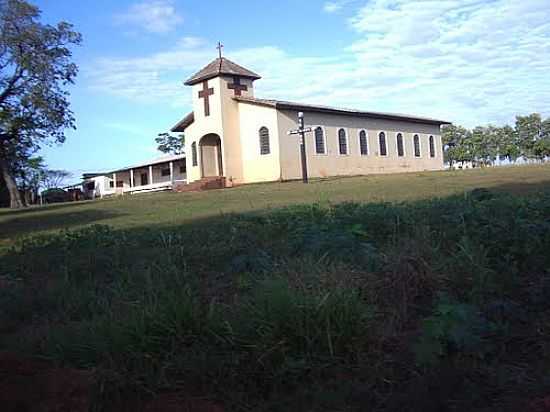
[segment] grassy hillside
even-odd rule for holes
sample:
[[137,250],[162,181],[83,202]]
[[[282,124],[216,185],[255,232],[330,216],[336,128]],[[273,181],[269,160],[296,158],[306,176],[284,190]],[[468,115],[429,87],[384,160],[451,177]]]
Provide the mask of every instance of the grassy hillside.
[[[260,185],[200,194],[160,194],[0,214],[1,235],[7,247],[17,238],[18,247],[5,251],[0,263],[0,350],[40,356],[62,365],[92,371],[95,379],[94,411],[136,411],[136,404],[169,393],[184,399],[207,399],[227,411],[538,411],[548,393],[550,352],[550,167],[517,168],[344,179],[318,182],[305,187],[298,183]],[[23,239],[36,226],[43,235]],[[50,234],[68,226],[75,230]]]
[[550,165],[540,166],[478,169],[465,171],[420,173],[332,179],[316,181],[308,185],[296,182],[251,185],[222,191],[182,194],[164,193],[134,196],[101,201],[72,203],[18,211],[0,208],[0,250],[21,236],[93,224],[105,224],[117,228],[154,227],[168,227],[230,212],[240,213],[253,210],[262,210],[294,204],[314,203],[365,202],[395,202],[445,197],[481,187],[520,194],[534,192],[550,184]]

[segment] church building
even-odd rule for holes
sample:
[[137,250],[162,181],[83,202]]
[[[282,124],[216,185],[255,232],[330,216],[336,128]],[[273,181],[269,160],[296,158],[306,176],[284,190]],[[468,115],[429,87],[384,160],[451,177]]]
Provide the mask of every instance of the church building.
[[450,122],[415,116],[354,110],[258,98],[254,95],[254,82],[260,79],[259,75],[221,56],[213,61],[186,81],[184,85],[191,86],[193,110],[172,128],[172,132],[185,133],[187,184],[219,178],[225,186],[261,182],[300,179],[302,175],[300,151],[300,137],[287,133],[297,127],[298,113],[303,112],[306,125],[313,130],[306,135],[307,171],[310,177],[325,177],[442,170],[444,161],[440,127]]

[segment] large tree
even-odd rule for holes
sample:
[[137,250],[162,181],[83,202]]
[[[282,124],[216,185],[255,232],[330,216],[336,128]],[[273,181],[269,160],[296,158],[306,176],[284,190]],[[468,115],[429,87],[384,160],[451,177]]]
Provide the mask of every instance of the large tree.
[[469,143],[471,136],[471,132],[463,127],[462,126],[448,125],[442,129],[442,140],[445,150],[445,159],[452,168],[454,162],[462,162],[472,160],[471,157]]
[[534,113],[527,116],[517,116],[516,119],[515,129],[518,139],[518,146],[520,149],[522,155],[528,158],[536,157],[535,150],[536,142],[541,139],[543,134],[543,124],[541,115],[537,113]]
[[81,36],[69,23],[61,22],[54,26],[44,24],[39,21],[41,13],[39,9],[24,0],[0,0],[0,172],[9,190],[12,207],[21,207],[25,204],[19,192],[15,178],[18,166],[27,161],[38,151],[43,144],[62,143],[65,139],[65,129],[75,127],[73,114],[69,106],[67,86],[73,83],[78,71],[77,66],[72,61],[71,46],[80,44]]
[[496,129],[497,143],[497,151],[499,156],[504,156],[510,160],[515,161],[521,154],[521,152],[518,143],[518,139],[516,131],[510,125],[506,125]]

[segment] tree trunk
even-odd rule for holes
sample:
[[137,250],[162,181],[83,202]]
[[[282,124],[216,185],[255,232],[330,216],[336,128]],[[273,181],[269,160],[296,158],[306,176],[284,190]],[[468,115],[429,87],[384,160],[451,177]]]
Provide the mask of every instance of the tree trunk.
[[5,159],[0,158],[0,171],[3,177],[10,196],[10,208],[21,208],[25,206],[23,200],[12,175],[10,172],[8,164]]

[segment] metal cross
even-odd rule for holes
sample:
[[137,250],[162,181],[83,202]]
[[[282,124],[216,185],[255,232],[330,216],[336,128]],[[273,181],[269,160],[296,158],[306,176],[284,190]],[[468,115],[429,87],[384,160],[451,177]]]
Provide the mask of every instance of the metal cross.
[[298,112],[298,120],[299,122],[298,129],[289,131],[287,135],[300,135],[301,140],[300,143],[301,153],[301,157],[302,173],[303,183],[308,183],[307,157],[306,150],[306,141],[305,137],[306,133],[312,132],[312,127],[304,127],[304,116],[303,112]]
[[247,86],[240,83],[240,78],[238,77],[234,77],[233,82],[232,84],[228,84],[228,89],[230,89],[234,90],[234,95],[236,96],[240,96],[242,95],[242,91],[248,91],[248,87]]
[[210,114],[209,97],[210,96],[214,94],[214,89],[212,88],[208,88],[208,82],[205,80],[203,83],[203,90],[199,91],[198,95],[199,97],[204,99],[204,109],[205,117],[209,116]]
[[224,46],[219,40],[217,47],[216,46],[217,51],[218,49],[219,55],[220,60],[222,57],[222,50]]

